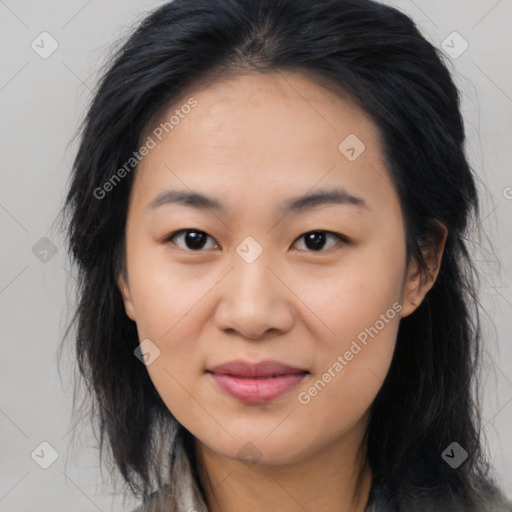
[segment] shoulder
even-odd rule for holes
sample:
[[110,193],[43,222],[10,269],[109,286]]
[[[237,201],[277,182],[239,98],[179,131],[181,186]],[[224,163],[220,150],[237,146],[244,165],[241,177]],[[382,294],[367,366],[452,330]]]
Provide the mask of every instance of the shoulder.
[[172,512],[172,508],[169,508],[169,504],[165,497],[168,497],[168,493],[163,490],[158,490],[153,492],[139,505],[134,509],[130,512],[155,512],[163,510],[164,503],[168,512]]
[[481,512],[512,512],[512,501],[505,496],[496,485],[487,481],[473,488],[476,504],[470,508],[465,499],[458,493],[452,490],[435,486],[425,486],[419,487],[408,485],[404,486],[399,489],[391,489],[385,484],[376,485],[372,488],[365,512],[374,512],[404,510],[408,512],[431,512],[435,511],[450,512],[465,512],[477,510]]

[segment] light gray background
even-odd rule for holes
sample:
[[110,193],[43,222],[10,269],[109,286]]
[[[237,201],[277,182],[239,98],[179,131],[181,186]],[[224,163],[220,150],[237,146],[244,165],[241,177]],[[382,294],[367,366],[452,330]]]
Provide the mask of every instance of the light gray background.
[[[63,202],[66,181],[77,144],[73,138],[111,45],[134,27],[146,12],[165,2],[126,0],[70,0],[66,1],[0,0],[0,41],[3,55],[0,71],[1,148],[0,223],[1,236],[0,303],[2,354],[0,365],[0,512],[93,511],[129,511],[136,503],[122,500],[110,485],[101,486],[109,471],[100,474],[94,438],[88,435],[88,422],[82,422],[82,448],[77,455],[70,444],[73,365],[68,351],[64,356],[59,377],[56,354],[68,317],[67,285],[72,292],[73,282],[63,242],[53,223]],[[412,16],[425,36],[440,49],[444,40],[455,30],[470,44],[467,50],[457,58],[446,56],[463,97],[462,108],[468,135],[468,157],[480,176],[483,204],[483,225],[495,250],[472,244],[483,274],[481,302],[486,312],[483,316],[486,350],[484,405],[485,432],[497,472],[506,493],[512,498],[512,345],[510,341],[512,310],[511,274],[512,268],[512,172],[512,65],[512,0],[445,1],[441,0],[395,0],[387,2]],[[43,440],[51,444],[59,456],[48,469],[41,469],[30,456]],[[44,60],[30,46],[44,30],[50,33],[60,46],[51,56]],[[57,253],[44,263],[31,250],[42,237],[47,237],[57,246]],[[447,42],[459,50],[461,41]]]

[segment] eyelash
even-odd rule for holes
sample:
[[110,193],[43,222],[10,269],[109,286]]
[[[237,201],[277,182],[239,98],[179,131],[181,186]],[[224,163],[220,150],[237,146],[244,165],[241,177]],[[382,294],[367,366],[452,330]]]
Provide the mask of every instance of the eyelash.
[[[302,234],[294,241],[294,245],[298,239],[299,240],[306,235],[314,233],[324,233],[336,237],[343,244],[349,243],[349,239],[341,234],[330,231],[324,230],[313,230]],[[206,235],[213,240],[215,239],[203,231],[191,228],[186,229],[182,229],[174,232],[164,239],[165,242],[171,242],[176,245],[173,239],[179,235],[184,234],[188,232],[200,233]],[[316,251],[312,250],[306,250],[306,252],[317,253],[327,252],[339,248],[335,246],[325,250],[324,249]],[[191,252],[201,252],[205,249],[192,250],[194,249],[183,249],[184,251]]]

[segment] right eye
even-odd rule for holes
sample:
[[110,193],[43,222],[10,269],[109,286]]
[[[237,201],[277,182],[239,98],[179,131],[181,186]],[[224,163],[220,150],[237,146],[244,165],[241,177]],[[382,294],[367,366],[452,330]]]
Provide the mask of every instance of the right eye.
[[[197,252],[204,248],[206,240],[209,238],[214,241],[215,240],[203,231],[194,229],[182,229],[171,234],[164,240],[167,242],[171,242],[183,249],[192,252]],[[183,247],[179,245],[181,244],[175,242],[175,240],[180,240],[181,238],[183,244],[189,247]],[[215,242],[213,249],[214,248],[219,248],[220,246]]]

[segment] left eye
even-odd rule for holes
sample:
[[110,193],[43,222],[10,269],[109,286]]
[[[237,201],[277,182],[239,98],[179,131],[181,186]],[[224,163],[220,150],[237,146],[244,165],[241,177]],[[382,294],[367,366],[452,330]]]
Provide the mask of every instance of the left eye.
[[[188,249],[194,250],[195,251],[204,248],[205,242],[207,238],[213,239],[203,231],[196,230],[190,229],[184,229],[176,232],[169,236],[166,241],[172,241],[175,239],[182,238],[183,234],[184,236],[185,243],[189,245]],[[216,243],[214,248],[218,248],[220,246]],[[187,247],[184,248],[187,249]]]
[[[307,247],[315,252],[321,252],[321,249],[325,249],[324,245],[325,245],[327,237],[331,237],[337,239],[338,241],[345,242],[347,241],[345,237],[328,231],[323,231],[312,231],[304,234],[299,237],[298,240],[304,238],[306,247]],[[333,246],[326,248],[329,249],[333,247]]]
[[[198,251],[205,248],[206,242],[209,237],[213,241],[215,240],[203,231],[190,229],[185,229],[176,232],[169,236],[165,241],[173,241],[181,238],[185,244],[184,250]],[[304,242],[307,248],[315,252],[319,252],[323,249],[325,249],[326,240],[329,236],[342,242],[347,242],[346,238],[341,235],[327,231],[317,230],[319,231],[311,231],[300,236],[297,240],[304,238]],[[219,244],[215,242],[211,248],[219,248]],[[326,248],[329,249],[337,245],[335,244]]]

